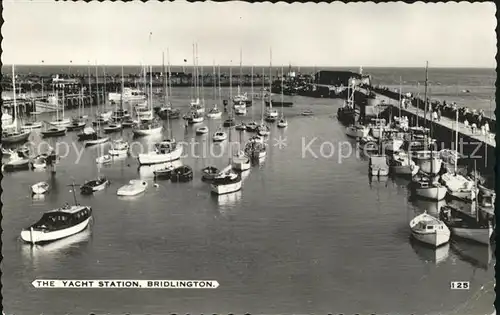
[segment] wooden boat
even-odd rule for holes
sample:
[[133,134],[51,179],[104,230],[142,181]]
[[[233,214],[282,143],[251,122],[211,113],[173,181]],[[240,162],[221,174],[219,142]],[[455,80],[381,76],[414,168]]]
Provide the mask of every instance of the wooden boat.
[[371,157],[370,155],[369,166],[369,171],[371,176],[387,176],[389,173],[389,167],[387,163],[387,157],[384,155],[372,155]]
[[163,168],[156,170],[153,171],[154,177],[156,179],[169,179],[171,178],[171,174],[172,172],[175,168],[171,163]]
[[26,142],[28,139],[31,133],[30,131],[2,131],[2,143],[7,144],[13,144],[17,143]]
[[138,161],[140,165],[149,165],[166,163],[174,161],[180,159],[183,152],[183,147],[174,140],[172,139],[168,139],[154,144],[154,151],[138,155]]
[[242,180],[241,175],[233,171],[231,164],[223,170],[212,180],[211,189],[212,193],[219,195],[227,194],[241,190],[242,186]]
[[208,127],[204,126],[200,127],[196,129],[196,134],[200,134],[199,135],[208,133],[209,131]]
[[102,129],[105,131],[103,132],[108,133],[112,133],[121,131],[122,129],[123,128],[121,123],[110,123]]
[[213,141],[216,142],[221,142],[227,139],[227,133],[221,129],[220,129],[216,131],[213,136]]
[[32,244],[57,240],[76,234],[84,230],[88,226],[92,216],[92,207],[77,205],[72,206],[66,205],[66,206],[46,212],[39,221],[27,228],[22,230],[21,235],[21,239],[24,241]]
[[47,156],[46,154],[42,154],[37,156],[31,161],[31,165],[32,169],[45,169],[47,166]]
[[9,160],[3,165],[3,169],[6,171],[10,171],[23,170],[29,169],[30,161],[30,159],[24,156],[18,152],[16,152],[16,154],[11,155]]
[[42,136],[46,138],[51,137],[58,137],[66,135],[67,129],[66,127],[58,127],[54,126],[54,127],[47,128],[46,130],[41,132]]
[[108,137],[104,137],[97,134],[96,133],[93,137],[85,141],[84,144],[85,147],[101,144],[108,142],[111,139]]
[[465,239],[484,244],[490,244],[490,240],[494,230],[494,216],[480,210],[476,207],[472,208],[476,211],[469,213],[463,212],[458,209],[451,206],[442,206],[440,214],[440,219],[444,221],[451,231],[453,235]]
[[220,171],[216,167],[212,166],[208,166],[202,169],[202,180],[206,181],[210,181],[214,179]]
[[130,180],[128,184],[121,187],[117,190],[117,195],[120,196],[134,196],[144,192],[148,186],[147,182],[143,180]]
[[425,212],[417,216],[409,223],[412,235],[415,239],[421,242],[429,245],[436,248],[449,242],[450,237],[451,233],[445,223],[430,215]]
[[50,188],[50,186],[47,182],[41,181],[43,182],[39,182],[31,186],[31,189],[32,193],[37,195],[44,194],[48,192]]
[[90,140],[95,138],[97,134],[95,129],[91,127],[85,127],[81,133],[77,134],[78,140],[81,141]]
[[256,132],[259,125],[258,126],[257,122],[253,121],[251,122],[246,124],[246,131],[251,132]]
[[447,192],[447,188],[439,183],[438,181],[424,176],[424,177],[417,179],[414,178],[414,181],[411,183],[417,196],[428,199],[437,201],[441,200],[445,198]]
[[414,176],[418,173],[419,167],[409,157],[407,153],[400,152],[393,155],[393,158],[389,160],[389,164],[390,168],[394,174],[399,175],[409,175]]
[[187,182],[192,180],[193,178],[193,171],[190,166],[184,165],[183,165],[172,170],[171,175],[171,181],[174,182]]
[[82,194],[91,194],[97,191],[100,191],[104,189],[108,186],[110,182],[107,178],[103,176],[99,176],[97,179],[86,181],[80,188]]
[[245,171],[251,168],[251,162],[249,157],[248,157],[244,151],[239,152],[233,156],[231,162],[232,168],[238,171]]
[[235,129],[241,131],[245,131],[246,129],[246,124],[243,122],[240,123],[236,125],[235,124]]
[[102,164],[111,163],[113,159],[113,157],[111,155],[107,154],[105,155],[103,155],[95,159],[97,164]]
[[125,118],[122,122],[122,127],[124,128],[128,128],[132,127],[138,123],[131,118],[129,117],[127,118]]
[[116,156],[127,155],[129,151],[129,143],[121,139],[119,139],[114,141],[113,141],[110,149],[108,153],[108,154],[112,156]]

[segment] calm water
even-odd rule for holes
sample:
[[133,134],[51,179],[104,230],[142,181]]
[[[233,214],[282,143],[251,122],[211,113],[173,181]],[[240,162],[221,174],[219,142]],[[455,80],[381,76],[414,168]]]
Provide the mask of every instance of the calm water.
[[[42,201],[30,198],[29,185],[49,178],[49,173],[28,171],[6,174],[3,181],[3,301],[5,312],[17,314],[160,313],[313,313],[492,314],[494,294],[492,251],[489,247],[455,241],[435,252],[410,241],[409,220],[424,210],[435,213],[442,204],[410,200],[405,179],[387,179],[370,182],[367,174],[368,166],[366,157],[353,155],[339,162],[337,142],[348,143],[344,128],[332,115],[340,104],[333,100],[294,97],[295,107],[284,109],[290,125],[284,131],[273,126],[267,159],[246,174],[242,192],[220,197],[211,196],[209,186],[201,181],[199,170],[210,163],[220,167],[227,165],[228,155],[194,159],[190,147],[185,147],[189,154],[183,161],[196,171],[194,181],[183,184],[160,182],[158,188],[153,187],[152,167],[138,168],[134,159],[130,158],[102,168],[100,172],[111,179],[111,187],[90,197],[79,196],[80,203],[94,207],[95,221],[90,229],[73,237],[41,247],[26,246],[18,238],[21,229],[38,220],[42,213],[72,200],[69,185],[73,179],[78,184],[99,174],[94,161],[99,153],[97,148],[86,148],[78,164],[74,150],[58,165],[53,189]],[[44,279],[197,279],[218,280],[221,286],[215,290],[119,290],[103,289],[45,290],[32,288],[31,281]],[[150,184],[145,194],[132,199],[118,199],[115,189],[137,177],[146,178]],[[303,141],[307,144],[316,137],[310,148],[319,156],[323,141],[335,142],[335,153],[331,158],[302,156]],[[178,141],[194,138],[194,128],[184,129],[183,121],[173,121],[173,134]],[[470,281],[472,288],[468,291],[450,291],[450,281]],[[190,95],[187,89],[174,89],[174,106]],[[261,118],[257,100],[245,119]],[[280,149],[272,139],[281,136],[286,139],[287,146]],[[303,117],[298,114],[306,108],[314,109],[315,117]],[[205,121],[212,134],[221,122]],[[70,132],[62,141],[71,142],[77,136]],[[125,131],[123,137],[129,139],[131,131]],[[343,144],[343,156],[347,155],[347,145]],[[140,139],[143,144],[157,139]],[[233,132],[232,137],[236,142],[240,136]],[[32,141],[40,141],[39,136],[34,134]],[[204,138],[210,144],[211,135]]]

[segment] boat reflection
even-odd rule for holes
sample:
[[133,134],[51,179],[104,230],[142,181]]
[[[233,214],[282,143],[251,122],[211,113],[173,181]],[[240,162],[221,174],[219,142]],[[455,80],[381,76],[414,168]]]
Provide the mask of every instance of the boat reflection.
[[45,199],[45,194],[32,194],[32,200],[35,201],[44,201]]
[[445,200],[435,201],[428,200],[416,198],[412,198],[411,203],[416,207],[418,211],[417,212],[422,214],[425,210],[429,214],[433,216],[438,217],[442,207],[448,204]]
[[225,217],[231,214],[232,213],[234,213],[234,209],[240,204],[242,196],[242,192],[241,190],[239,191],[222,195],[212,195],[213,197],[216,201],[218,205],[218,209],[221,215]]
[[82,253],[82,247],[89,243],[91,240],[92,232],[92,222],[87,228],[79,233],[73,235],[65,238],[44,244],[40,244],[34,245],[25,243],[21,244],[22,256],[24,260],[33,264],[35,268],[40,267],[44,264],[52,265],[60,260],[64,257],[73,255],[73,253]]
[[387,188],[389,183],[389,177],[387,176],[370,176],[369,174],[368,178],[368,182],[371,189],[376,188],[376,189],[381,188]]
[[151,165],[147,165],[139,166],[138,169],[139,177],[142,179],[153,179],[154,177],[154,171],[160,170],[165,168],[166,166],[171,165],[175,168],[182,166],[183,164],[181,160],[177,160],[168,163],[164,163]]
[[493,259],[494,252],[492,247],[495,245],[489,245],[463,240],[453,240],[451,243],[452,252],[457,255],[459,259],[468,263],[476,267],[481,269],[488,270],[490,266]]
[[412,248],[419,258],[426,263],[432,263],[437,265],[443,262],[448,258],[449,254],[450,244],[448,243],[437,248],[433,248],[428,246],[426,246],[410,237],[410,244]]

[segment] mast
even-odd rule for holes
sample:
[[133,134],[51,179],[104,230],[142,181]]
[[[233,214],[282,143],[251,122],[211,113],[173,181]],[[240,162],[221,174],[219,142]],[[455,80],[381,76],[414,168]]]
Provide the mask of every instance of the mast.
[[284,73],[283,66],[282,64],[282,68],[281,71],[282,69],[281,73],[282,71],[281,78],[281,118],[283,118],[283,104],[284,98],[283,94],[284,84],[283,85],[284,77]]
[[420,98],[420,84],[417,80],[417,95],[416,118],[416,127],[419,127],[419,115],[418,117],[419,112]]
[[153,104],[152,106],[153,97],[152,80],[152,67],[150,64],[150,98],[151,96],[150,101],[150,110],[153,110]]
[[99,87],[98,74],[98,70],[97,61],[95,62],[96,70],[95,68],[96,76],[96,81],[97,97],[97,105],[99,111],[100,100]]
[[222,97],[221,93],[222,95],[221,88],[221,83],[220,76],[221,78],[220,69],[220,65],[218,65],[218,78],[219,100],[219,104],[222,104]]
[[238,90],[238,95],[242,94],[241,93],[242,79],[242,49],[240,46],[240,71],[239,75]]
[[232,64],[231,62],[230,71],[230,87],[229,92],[230,94],[228,104],[232,99]]
[[401,122],[401,109],[402,103],[401,105],[402,91],[402,79],[400,75],[400,79],[399,96],[399,118]]
[[427,127],[427,119],[428,103],[427,99],[428,87],[428,61],[426,61],[425,76],[425,81],[424,100],[424,126]]
[[14,121],[16,134],[18,132],[17,113],[17,106],[16,95],[16,91],[15,72],[15,67],[16,66],[12,65],[12,75],[13,93],[14,111]]
[[123,113],[123,100],[124,84],[124,74],[123,65],[121,68],[121,91],[120,108]]
[[199,100],[200,96],[200,92],[199,71],[198,48],[198,46],[196,42],[195,44],[196,62],[196,86],[197,96],[197,100]]
[[455,176],[457,173],[457,169],[458,151],[458,116],[459,118],[458,112],[458,108],[456,111],[455,129],[455,151],[457,152],[457,156],[454,160],[454,168]]
[[261,120],[261,127],[264,123],[264,118],[265,100],[264,94],[265,82],[265,70],[263,67],[262,72],[262,91],[263,95],[262,100]]
[[196,82],[195,65],[195,46],[194,41],[192,45],[193,55],[193,63],[192,80],[192,85],[191,89],[192,93],[192,102],[194,102],[195,98],[195,88]]
[[166,78],[166,73],[164,59],[164,52],[162,52],[162,78],[163,92],[164,104],[167,105],[168,95],[167,84],[166,84],[167,82],[165,76]]
[[[167,48],[167,57],[168,71],[167,84],[169,95],[169,97],[172,97],[171,82],[171,68],[170,61],[169,48]],[[171,105],[170,102],[171,103],[169,99],[169,106]]]
[[88,62],[88,77],[89,81],[88,82],[89,88],[90,104],[90,114],[92,117],[92,110],[93,100],[92,96],[91,81],[90,63],[91,62]]
[[[254,71],[253,66],[252,64],[251,71],[251,104],[253,105],[254,91],[254,81],[253,83],[254,77]],[[253,106],[252,107],[252,121],[254,121],[254,115]]]
[[215,59],[213,62],[213,99],[215,105],[216,103],[216,74],[215,63]]
[[202,104],[204,108],[205,106],[204,93],[203,84],[204,86],[203,80],[204,82],[204,76],[203,67],[201,67],[201,88]]
[[270,111],[272,108],[272,48],[270,48],[270,67],[269,71],[270,75],[269,82],[269,105]]

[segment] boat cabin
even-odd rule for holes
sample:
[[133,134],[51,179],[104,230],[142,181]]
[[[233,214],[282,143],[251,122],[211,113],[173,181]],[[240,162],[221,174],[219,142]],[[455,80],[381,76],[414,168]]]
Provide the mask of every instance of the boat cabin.
[[53,231],[69,228],[83,222],[92,216],[92,210],[90,207],[82,206],[71,206],[67,205],[63,207],[55,210],[53,210],[45,213],[42,217],[38,222],[31,226],[34,229]]

